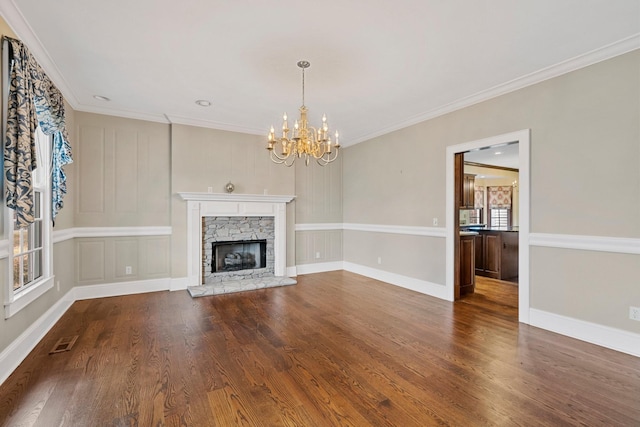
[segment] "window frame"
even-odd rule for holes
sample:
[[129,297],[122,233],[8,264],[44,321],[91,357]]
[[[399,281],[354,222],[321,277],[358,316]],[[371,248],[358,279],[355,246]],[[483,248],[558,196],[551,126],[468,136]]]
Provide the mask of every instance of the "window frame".
[[[42,253],[41,276],[27,286],[14,290],[13,264],[14,260],[14,211],[6,206],[4,190],[4,173],[0,177],[0,191],[2,198],[2,213],[4,217],[4,242],[6,242],[7,254],[4,290],[4,319],[10,318],[52,288],[55,280],[53,273],[53,250],[51,208],[51,158],[53,138],[43,134],[38,126],[37,132],[36,143],[39,164],[38,169],[42,168],[39,172],[43,177],[37,188],[34,182],[34,198],[37,191],[41,193],[41,200],[40,207],[41,213]],[[3,138],[6,132],[6,122],[8,103],[9,80],[10,70],[7,40],[2,42],[2,74],[1,78],[2,86],[2,104],[3,120],[1,126]],[[4,165],[4,153],[2,149],[0,156]]]
[[[43,168],[46,174],[42,182],[38,183],[34,182],[34,197],[40,197],[41,230],[42,253],[41,276],[18,289],[14,289],[14,259],[22,254],[15,255],[13,250],[15,242],[14,211],[4,206],[5,214],[5,228],[9,243],[9,248],[5,295],[5,318],[9,318],[52,288],[55,280],[53,273],[53,260],[51,208],[51,195],[50,162],[53,136],[44,135],[38,126],[37,130],[36,145],[39,154],[38,159],[42,161],[37,168]],[[33,230],[36,226],[32,225],[28,226]],[[30,272],[33,266],[30,262]],[[41,195],[36,196],[37,192]]]

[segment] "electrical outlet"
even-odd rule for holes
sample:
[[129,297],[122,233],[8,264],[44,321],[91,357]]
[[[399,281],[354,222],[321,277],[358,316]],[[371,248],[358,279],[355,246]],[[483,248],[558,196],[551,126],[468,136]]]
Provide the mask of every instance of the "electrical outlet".
[[213,193],[213,187],[208,187],[208,193]]
[[130,266],[126,266],[125,269],[125,274],[127,275],[131,275],[132,273],[132,267]]
[[633,320],[640,321],[640,307],[635,307],[631,306],[629,309],[629,318]]
[[377,262],[378,264],[382,264],[382,258],[380,257],[378,257]]
[[435,217],[433,219],[433,226],[438,226],[438,219],[439,218]]
[[315,257],[317,259],[319,259],[321,255],[320,252],[316,252]]

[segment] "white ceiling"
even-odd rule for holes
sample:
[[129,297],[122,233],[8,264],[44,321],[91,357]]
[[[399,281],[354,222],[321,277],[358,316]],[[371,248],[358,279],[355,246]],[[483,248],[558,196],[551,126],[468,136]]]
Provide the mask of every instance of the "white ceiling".
[[[306,100],[312,124],[319,123],[322,112],[327,114],[331,128],[340,129],[342,145],[349,145],[640,47],[640,1],[636,0],[344,0],[309,1],[305,0],[107,0],[1,0],[0,13],[47,71],[74,109],[165,122],[182,123],[265,135],[270,125],[278,127],[284,110],[293,118],[301,102],[301,74],[295,63],[304,58],[312,63],[306,74]],[[197,99],[210,100],[213,105],[205,109],[194,104]],[[92,95],[108,96],[110,102],[95,100]]]
[[500,144],[500,145],[484,147],[481,149],[470,151],[464,153],[464,161],[482,164],[517,169],[519,169],[519,143],[512,143],[506,145]]

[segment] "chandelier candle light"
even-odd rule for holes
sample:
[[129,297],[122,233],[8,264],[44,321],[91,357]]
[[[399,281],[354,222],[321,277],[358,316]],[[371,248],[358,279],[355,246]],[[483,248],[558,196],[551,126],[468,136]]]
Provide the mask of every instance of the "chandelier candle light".
[[[290,139],[286,112],[283,117],[282,136],[277,139],[272,125],[268,137],[268,149],[272,161],[279,164],[284,164],[289,167],[293,165],[296,159],[303,157],[307,166],[313,157],[321,167],[336,160],[340,146],[338,138],[339,134],[335,131],[335,142],[332,142],[328,127],[326,116],[323,114],[321,127],[317,128],[308,125],[304,93],[304,70],[310,66],[309,61],[298,61],[297,66],[302,69],[302,105],[299,109],[300,113],[300,119],[295,121],[292,137]],[[277,153],[278,148],[281,154]]]

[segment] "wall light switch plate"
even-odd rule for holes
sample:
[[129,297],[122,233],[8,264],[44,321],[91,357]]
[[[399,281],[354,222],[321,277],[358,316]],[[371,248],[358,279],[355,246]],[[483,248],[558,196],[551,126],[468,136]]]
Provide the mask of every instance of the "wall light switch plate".
[[438,218],[435,218],[434,216],[433,221],[433,226],[438,226]]

